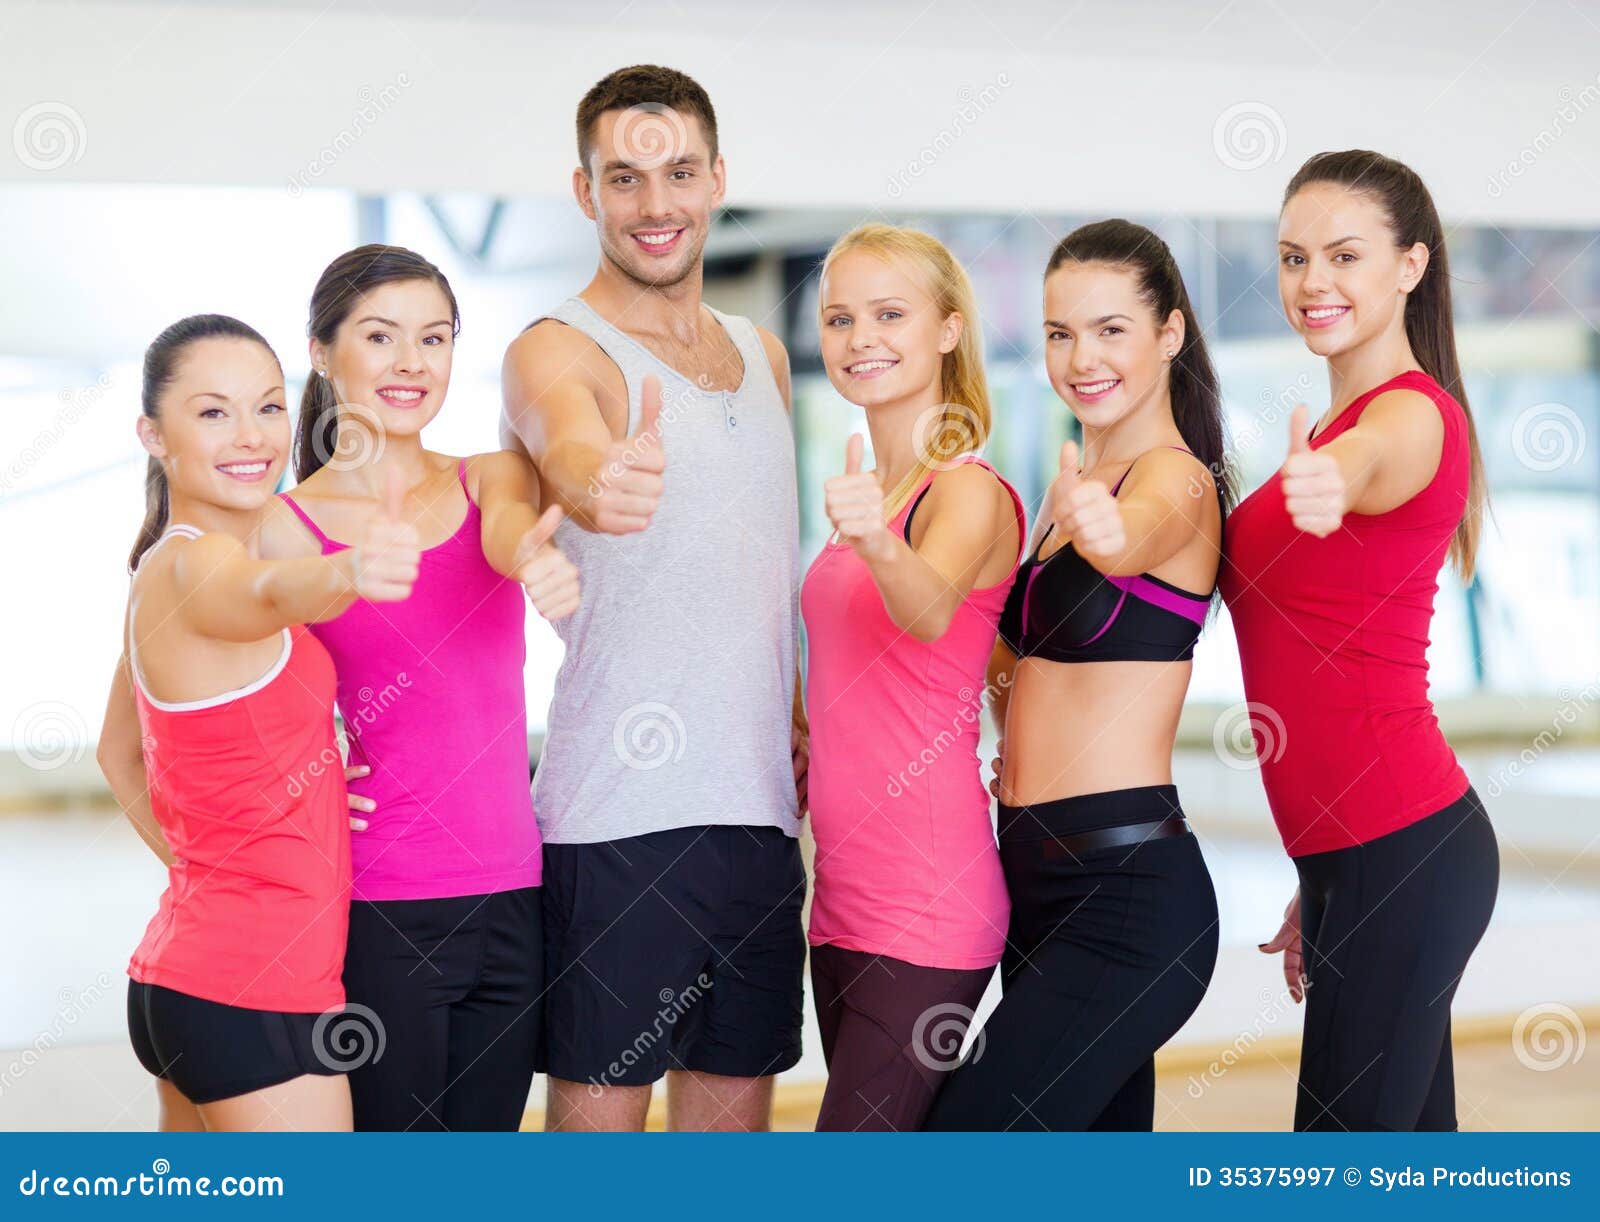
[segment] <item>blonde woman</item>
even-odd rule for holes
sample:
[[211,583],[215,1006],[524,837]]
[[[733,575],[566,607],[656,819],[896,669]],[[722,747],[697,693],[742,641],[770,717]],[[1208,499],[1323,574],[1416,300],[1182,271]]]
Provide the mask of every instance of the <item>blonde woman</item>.
[[829,1073],[818,1130],[918,1129],[1003,950],[1008,902],[977,753],[984,673],[1025,537],[1024,511],[1015,490],[974,453],[988,433],[990,410],[971,286],[963,270],[938,240],[914,231],[872,224],[842,237],[823,264],[820,347],[829,379],[842,396],[865,409],[876,467],[863,472],[861,435],[848,442],[845,473],[826,482],[826,508],[836,533],[805,575],[801,603],[810,645],[806,697],[811,729],[810,808],[817,849],[815,889],[809,934],[814,995]]

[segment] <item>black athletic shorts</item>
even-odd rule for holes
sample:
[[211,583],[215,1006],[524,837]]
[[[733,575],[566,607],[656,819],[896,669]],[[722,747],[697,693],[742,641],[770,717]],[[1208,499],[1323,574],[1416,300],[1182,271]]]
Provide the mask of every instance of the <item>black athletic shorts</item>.
[[797,841],[776,828],[760,826],[698,826],[591,844],[544,845],[544,921],[547,994],[540,1070],[560,1079],[598,1086],[650,1084],[672,1069],[755,1078],[789,1069],[800,1059],[806,943],[801,918],[806,878]]
[[339,1010],[327,1015],[256,1010],[217,1003],[160,986],[129,980],[127,1009],[129,1030],[134,1052],[148,1073],[171,1082],[191,1103],[206,1104],[250,1093],[308,1074],[331,1075],[342,1071],[329,1042],[335,1035]]

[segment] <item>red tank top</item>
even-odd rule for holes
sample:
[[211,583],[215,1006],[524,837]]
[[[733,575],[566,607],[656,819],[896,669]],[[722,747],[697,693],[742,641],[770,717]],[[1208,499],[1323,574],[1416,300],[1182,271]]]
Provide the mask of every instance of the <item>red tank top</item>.
[[1438,577],[1467,501],[1469,466],[1467,422],[1461,405],[1424,372],[1408,371],[1359,396],[1309,443],[1315,451],[1355,425],[1368,404],[1384,391],[1400,388],[1421,392],[1437,404],[1445,433],[1437,472],[1425,488],[1394,510],[1374,515],[1347,514],[1339,530],[1323,540],[1295,529],[1285,509],[1280,476],[1276,474],[1244,500],[1226,519],[1221,589],[1236,628],[1252,734],[1269,803],[1287,852],[1296,857],[1366,843],[1436,812],[1461,797],[1469,783],[1439,727],[1429,695],[1426,654]]
[[340,1007],[351,872],[346,790],[333,719],[335,672],[328,652],[304,627],[285,629],[283,652],[269,672],[246,687],[203,700],[171,705],[149,696],[129,642],[152,810],[175,857],[166,889],[128,968],[131,978],[219,1003],[257,1010],[316,1013]]

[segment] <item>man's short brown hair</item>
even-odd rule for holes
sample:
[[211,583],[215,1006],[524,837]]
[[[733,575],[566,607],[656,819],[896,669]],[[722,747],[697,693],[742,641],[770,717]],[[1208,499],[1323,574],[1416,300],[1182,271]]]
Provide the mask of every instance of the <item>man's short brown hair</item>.
[[693,115],[698,119],[709,145],[710,158],[714,162],[718,154],[717,124],[712,104],[705,90],[689,76],[671,68],[646,64],[618,69],[597,82],[584,96],[578,106],[576,124],[578,150],[581,164],[587,170],[596,125],[601,115],[610,110],[625,110],[639,106],[668,108],[683,115]]

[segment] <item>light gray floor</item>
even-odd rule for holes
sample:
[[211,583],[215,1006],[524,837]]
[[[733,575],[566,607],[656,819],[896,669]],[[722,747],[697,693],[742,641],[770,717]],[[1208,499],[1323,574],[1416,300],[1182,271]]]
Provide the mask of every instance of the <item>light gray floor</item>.
[[[154,1127],[154,1090],[127,1045],[124,1014],[126,962],[164,884],[164,872],[118,814],[86,812],[0,816],[0,921],[8,932],[0,1007],[0,1129],[136,1129]],[[1511,753],[1468,755],[1463,759],[1490,808],[1501,839],[1504,875],[1494,923],[1463,981],[1455,1007],[1459,1017],[1512,1015],[1552,1002],[1579,1009],[1600,1002],[1600,980],[1590,952],[1600,935],[1600,752],[1550,753],[1516,777],[1507,776]],[[1271,935],[1294,884],[1294,871],[1275,839],[1255,772],[1224,767],[1212,752],[1184,752],[1176,762],[1176,778],[1192,821],[1202,837],[1221,905],[1223,950],[1208,995],[1176,1042],[1230,1041],[1242,1031],[1268,1037],[1298,1030],[1299,1010],[1283,1001],[1281,975],[1254,945]],[[808,1012],[805,1058],[787,1077],[820,1081],[823,1069],[816,1033]],[[1488,797],[1490,785],[1506,788],[1499,797]],[[998,999],[993,987],[983,1009]]]

